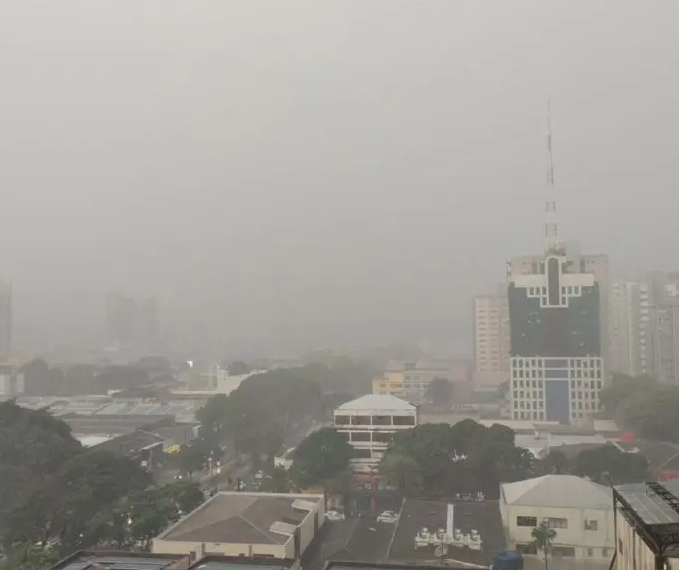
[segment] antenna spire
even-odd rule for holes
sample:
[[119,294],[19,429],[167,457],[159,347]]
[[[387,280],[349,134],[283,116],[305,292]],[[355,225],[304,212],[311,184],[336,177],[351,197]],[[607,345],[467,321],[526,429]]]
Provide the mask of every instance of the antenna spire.
[[547,197],[545,205],[545,219],[544,234],[546,249],[547,252],[553,252],[561,250],[561,245],[558,238],[558,228],[556,198],[556,189],[554,179],[554,167],[552,143],[551,120],[550,100],[548,98],[547,103]]

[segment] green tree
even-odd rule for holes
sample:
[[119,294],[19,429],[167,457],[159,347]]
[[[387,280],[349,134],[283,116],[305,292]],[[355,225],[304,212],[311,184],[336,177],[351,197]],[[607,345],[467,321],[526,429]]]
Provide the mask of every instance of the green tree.
[[144,385],[149,384],[151,380],[149,373],[144,369],[134,366],[112,365],[105,368],[96,378],[96,382],[106,390],[135,388]]
[[449,409],[452,403],[454,394],[454,385],[446,378],[434,378],[428,385],[425,392],[425,398],[429,403],[438,407]]
[[252,370],[250,366],[246,363],[238,360],[231,363],[227,367],[230,375],[240,375],[249,374]]
[[548,570],[548,560],[551,550],[553,542],[557,535],[556,531],[549,526],[547,522],[543,521],[536,527],[532,530],[531,534],[535,548],[543,553],[545,570]]
[[608,386],[601,390],[600,399],[605,415],[610,418],[615,418],[621,405],[626,400],[638,393],[645,393],[648,389],[652,389],[657,386],[653,378],[647,375],[637,376],[633,376],[617,373],[613,373],[611,382]]
[[617,410],[617,419],[625,428],[633,431],[640,437],[662,441],[679,442],[679,388],[674,386],[666,385],[647,386],[644,390],[637,391],[622,401]]
[[22,408],[11,402],[0,403],[0,480],[0,531],[5,549],[11,557],[15,552],[19,553],[22,544],[38,544],[44,546],[54,542],[59,555],[78,549],[90,547],[106,539],[111,533],[102,522],[103,513],[109,512],[120,499],[130,492],[148,486],[151,478],[134,461],[103,451],[85,450],[71,435],[69,426],[43,410],[33,411]]
[[293,456],[293,464],[290,471],[291,478],[299,488],[306,488],[312,485],[321,485],[326,496],[329,482],[348,468],[352,453],[352,449],[345,439],[332,428],[323,428],[309,435],[295,450]]
[[199,446],[183,446],[177,455],[178,466],[180,470],[188,475],[190,479],[192,478],[194,473],[202,471],[207,459],[204,452]]
[[381,462],[379,466],[379,473],[388,482],[396,486],[400,497],[415,497],[419,495],[422,489],[422,474],[414,458],[409,455],[405,455],[394,450],[388,450]]
[[557,449],[551,449],[547,455],[540,462],[539,468],[542,473],[547,474],[565,474],[569,472],[570,467],[570,463],[566,455],[561,451]]
[[58,559],[58,555],[54,549],[48,546],[46,547],[28,543],[24,543],[16,546],[10,555],[7,566],[7,570],[46,570],[56,563]]
[[278,466],[272,468],[269,472],[265,474],[262,480],[261,487],[260,487],[263,492],[277,493],[286,493],[290,491],[290,481],[287,470],[283,467]]
[[587,477],[594,481],[605,485],[643,482],[649,479],[648,468],[648,462],[645,456],[639,453],[625,453],[610,443],[597,448],[585,450],[579,453],[574,462],[573,470],[575,474]]
[[387,455],[409,457],[420,470],[422,482],[422,494],[433,498],[480,491],[490,498],[497,497],[500,483],[520,480],[532,476],[535,471],[535,459],[529,451],[515,446],[513,430],[499,425],[488,428],[472,420],[465,420],[452,426],[448,424],[424,424],[396,435]]
[[178,511],[184,514],[188,513],[194,510],[203,503],[204,499],[203,491],[197,483],[181,481],[174,484],[162,487],[160,491],[159,500],[168,499],[174,503]]

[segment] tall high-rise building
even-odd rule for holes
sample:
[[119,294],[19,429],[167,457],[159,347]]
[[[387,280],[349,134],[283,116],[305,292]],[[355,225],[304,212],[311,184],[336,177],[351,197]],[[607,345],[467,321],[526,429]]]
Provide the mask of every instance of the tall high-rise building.
[[13,324],[12,301],[12,286],[11,282],[0,282],[0,359],[4,359],[8,357],[10,353],[12,344],[12,328]]
[[552,140],[548,107],[547,162],[547,190],[544,227],[545,253],[541,255],[514,257],[508,263],[508,300],[510,320],[510,396],[512,417],[516,419],[554,421],[565,423],[577,422],[592,416],[599,408],[599,393],[605,381],[604,358],[607,348],[608,321],[607,316],[608,260],[605,255],[582,255],[576,246],[567,247],[559,240],[552,149]]
[[495,295],[481,295],[474,298],[474,381],[483,384],[498,384],[505,381],[509,378],[510,365],[509,360],[509,314],[506,287],[501,286]]
[[140,302],[118,293],[108,295],[106,306],[106,325],[107,341],[112,344],[149,349],[156,344],[158,333],[158,309],[156,299],[152,297],[145,299]]
[[653,376],[659,382],[668,384],[679,385],[679,274],[656,274],[649,275],[649,286],[652,293],[652,302],[650,312],[650,324],[653,364]]
[[609,328],[610,332],[609,357],[607,364],[609,371],[635,376],[644,375],[654,376],[654,362],[652,332],[652,307],[653,301],[652,288],[648,281],[643,279],[621,279],[613,281],[610,288],[609,309]]
[[510,322],[511,409],[513,419],[556,421],[568,423],[591,417],[599,408],[599,392],[605,381],[603,350],[605,336],[602,315],[604,305],[602,291],[606,278],[608,264],[605,256],[568,255],[565,248],[552,247],[544,255],[513,258],[508,265],[508,295]]

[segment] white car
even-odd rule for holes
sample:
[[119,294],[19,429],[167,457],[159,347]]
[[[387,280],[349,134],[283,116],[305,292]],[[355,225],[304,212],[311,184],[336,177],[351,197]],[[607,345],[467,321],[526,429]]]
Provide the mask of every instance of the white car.
[[395,524],[399,517],[400,516],[393,511],[388,510],[382,512],[377,518],[377,522],[388,523]]
[[325,518],[330,521],[338,521],[345,520],[345,515],[342,513],[334,510],[330,510],[325,513]]

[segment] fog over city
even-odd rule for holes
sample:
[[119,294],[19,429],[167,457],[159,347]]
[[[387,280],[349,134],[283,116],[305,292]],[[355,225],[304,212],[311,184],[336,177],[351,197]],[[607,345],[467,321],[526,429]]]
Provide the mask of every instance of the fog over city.
[[0,185],[2,200],[0,275],[14,284],[15,340],[50,342],[90,339],[102,333],[105,295],[112,291],[159,298],[163,329],[189,345],[199,342],[251,352],[369,344],[397,340],[446,342],[452,351],[470,352],[472,297],[503,281],[509,256],[542,252],[546,157],[546,100],[550,99],[561,238],[579,242],[587,252],[609,254],[613,273],[676,268],[677,171],[675,138],[679,130],[677,2],[491,1],[380,1],[190,2],[174,0],[133,2],[0,0]]

